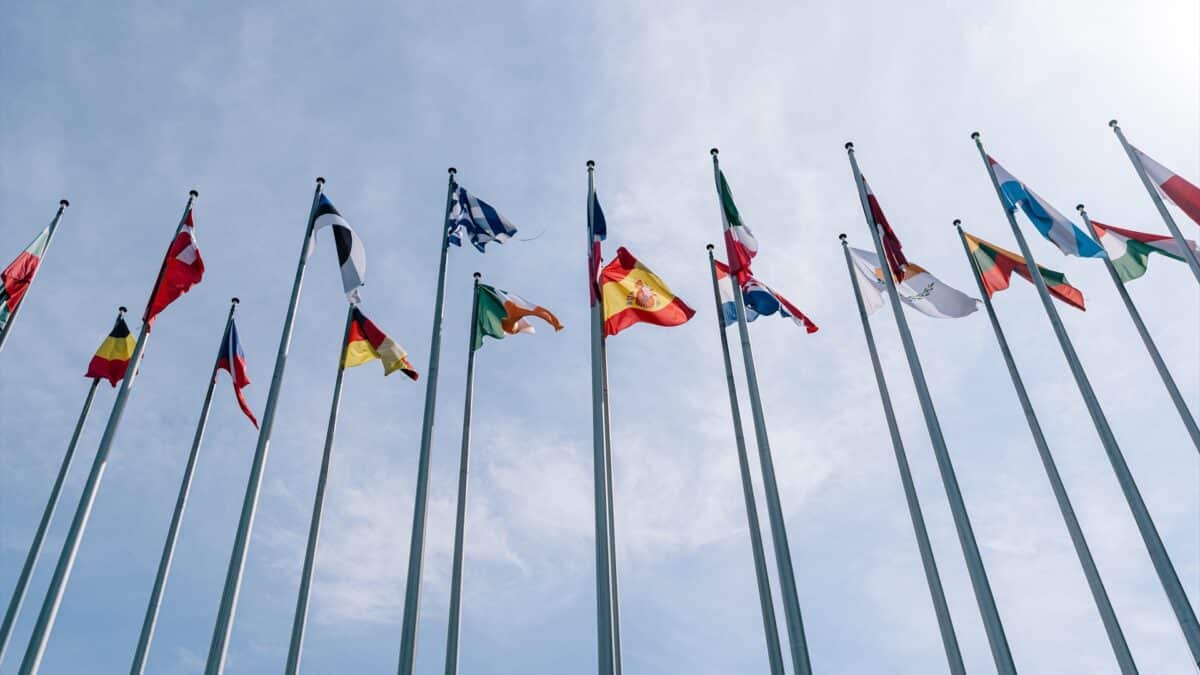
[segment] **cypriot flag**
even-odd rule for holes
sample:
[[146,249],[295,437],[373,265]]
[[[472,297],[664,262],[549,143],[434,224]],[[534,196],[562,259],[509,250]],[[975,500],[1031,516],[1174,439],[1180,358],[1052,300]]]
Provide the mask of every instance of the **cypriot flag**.
[[[919,266],[910,262],[904,266],[904,278],[896,281],[896,290],[902,302],[919,312],[935,318],[960,318],[977,311],[980,301],[942,282]],[[873,313],[884,305],[883,297],[886,287],[878,256],[874,253],[851,247],[850,251],[858,274],[859,285],[868,313]]]

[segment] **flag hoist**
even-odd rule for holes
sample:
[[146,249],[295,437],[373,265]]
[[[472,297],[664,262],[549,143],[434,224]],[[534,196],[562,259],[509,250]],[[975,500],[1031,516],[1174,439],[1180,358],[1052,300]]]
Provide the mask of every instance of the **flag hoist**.
[[[66,199],[61,199],[55,215],[50,223],[25,250],[20,253],[0,274],[0,350],[2,350],[25,295],[31,286],[41,263],[51,243],[65,210],[70,205]],[[0,658],[3,654],[3,645],[0,643]]]
[[[1167,597],[1175,613],[1194,660],[1200,666],[1200,626],[1168,554],[1138,489],[1120,448],[1053,302],[1041,274],[1030,274],[1081,395],[1108,457]],[[972,132],[971,137],[974,141],[1017,242],[1031,272],[1037,264],[1013,214],[1020,203],[1007,196],[997,175],[995,161],[985,152],[978,132]]]
[[[986,632],[994,664],[1001,675],[1015,675],[1016,670],[1003,626],[960,489],[950,455],[896,287],[895,277],[897,272],[891,265],[883,265],[882,274],[924,418],[972,585],[973,590]],[[845,144],[867,226],[871,234],[877,256],[881,260],[887,259],[881,233],[882,226],[868,199],[868,192],[856,159],[853,143]]]
[[204,267],[193,234],[193,204],[199,193],[192,189],[152,290],[138,337],[130,355],[91,469],[84,485],[76,511],[64,541],[59,558],[19,671],[20,675],[31,675],[38,672],[75,560],[106,467],[109,454],[134,382],[138,373],[138,368],[156,315],[202,279]]

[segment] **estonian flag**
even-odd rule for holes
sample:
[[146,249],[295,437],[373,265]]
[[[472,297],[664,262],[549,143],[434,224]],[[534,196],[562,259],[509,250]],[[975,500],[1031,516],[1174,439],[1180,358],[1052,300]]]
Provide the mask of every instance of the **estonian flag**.
[[337,252],[345,292],[351,304],[358,304],[361,300],[357,290],[364,285],[366,267],[364,246],[348,223],[325,195],[321,193],[314,217],[314,232],[327,226],[331,228]]

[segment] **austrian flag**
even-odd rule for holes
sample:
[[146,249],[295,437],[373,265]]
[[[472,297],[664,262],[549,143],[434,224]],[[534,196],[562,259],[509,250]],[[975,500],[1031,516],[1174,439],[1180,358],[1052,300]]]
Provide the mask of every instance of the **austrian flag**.
[[189,208],[179,229],[168,251],[159,274],[159,279],[148,304],[144,319],[149,330],[156,315],[170,304],[184,294],[193,286],[201,281],[204,271],[204,265],[194,237],[193,210]]

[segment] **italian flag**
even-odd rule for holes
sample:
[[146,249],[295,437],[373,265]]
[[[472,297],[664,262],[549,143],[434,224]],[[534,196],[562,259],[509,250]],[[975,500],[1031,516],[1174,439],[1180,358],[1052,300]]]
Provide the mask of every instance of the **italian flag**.
[[[973,259],[978,269],[989,299],[997,292],[1009,288],[1012,273],[1015,272],[1032,283],[1032,278],[1026,261],[1022,256],[989,243],[972,235],[964,233]],[[1038,268],[1050,294],[1059,300],[1081,310],[1085,310],[1083,293],[1069,284],[1064,274],[1038,265]]]
[[[1124,283],[1145,275],[1150,254],[1157,253],[1181,261],[1186,261],[1184,251],[1173,237],[1139,232],[1091,221],[1097,236],[1117,271],[1118,275]],[[1200,255],[1196,242],[1187,239],[1188,247],[1194,255]]]
[[1159,163],[1138,149],[1133,148],[1135,154],[1147,174],[1160,192],[1180,208],[1196,223],[1200,225],[1200,189],[1185,179]]
[[50,226],[47,226],[23,252],[7,267],[0,274],[0,329],[4,328],[22,300],[29,287],[32,283],[50,240]]
[[515,294],[500,290],[488,285],[480,284],[476,293],[477,311],[477,319],[474,328],[473,349],[477,350],[482,346],[484,335],[499,339],[520,333],[534,333],[534,328],[525,318],[535,316],[545,321],[557,331],[563,328],[557,317],[546,308],[532,303]]

